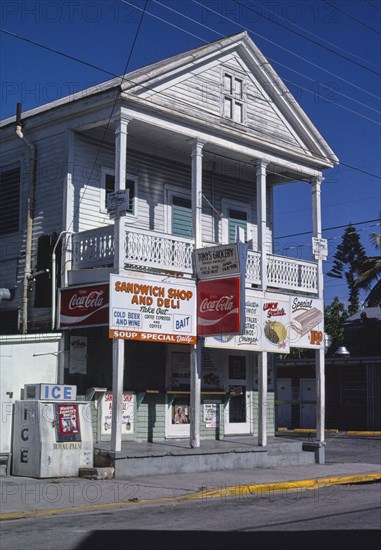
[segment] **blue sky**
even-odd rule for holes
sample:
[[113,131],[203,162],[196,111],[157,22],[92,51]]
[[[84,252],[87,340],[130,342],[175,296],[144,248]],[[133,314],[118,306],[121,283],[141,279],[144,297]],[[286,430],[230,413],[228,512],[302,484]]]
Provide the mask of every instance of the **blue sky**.
[[[148,0],[135,45],[135,37],[146,0],[70,0],[62,1],[40,0],[2,1],[0,7],[0,27],[18,38],[0,32],[1,119],[14,115],[17,102],[22,102],[24,111],[110,78],[110,73],[121,75],[129,59],[128,71],[232,34],[246,30],[279,74],[342,163],[336,169],[326,171],[322,191],[324,237],[328,239],[330,255],[324,266],[325,273],[330,270],[334,253],[344,231],[343,227],[350,222],[355,224],[368,255],[377,254],[369,239],[370,232],[376,231],[381,209],[380,183],[381,129],[381,3],[377,0],[266,0]],[[277,189],[275,200],[275,251],[279,254],[311,259],[311,197],[309,185],[297,183]],[[336,295],[346,304],[347,292],[344,282],[325,277],[325,299],[328,305]],[[74,57],[101,68],[95,69],[24,41],[21,37]]]

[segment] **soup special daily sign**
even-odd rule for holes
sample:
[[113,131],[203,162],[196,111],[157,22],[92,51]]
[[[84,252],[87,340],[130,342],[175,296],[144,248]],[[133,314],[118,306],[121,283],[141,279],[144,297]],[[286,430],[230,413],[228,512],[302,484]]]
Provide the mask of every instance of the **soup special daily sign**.
[[110,274],[110,283],[109,337],[130,340],[139,340],[149,342],[158,342],[178,344],[196,344],[196,286],[194,282],[164,282],[147,278],[137,278],[129,276]]

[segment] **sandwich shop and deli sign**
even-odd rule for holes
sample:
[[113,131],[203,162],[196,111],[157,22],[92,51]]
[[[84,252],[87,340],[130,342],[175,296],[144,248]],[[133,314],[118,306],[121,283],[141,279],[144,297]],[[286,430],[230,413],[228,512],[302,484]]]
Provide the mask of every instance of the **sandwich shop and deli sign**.
[[138,340],[149,342],[156,342],[180,344],[195,344],[197,340],[196,333],[196,286],[194,282],[169,283],[150,279],[139,279],[129,276],[110,274],[110,283],[109,337],[113,339]]

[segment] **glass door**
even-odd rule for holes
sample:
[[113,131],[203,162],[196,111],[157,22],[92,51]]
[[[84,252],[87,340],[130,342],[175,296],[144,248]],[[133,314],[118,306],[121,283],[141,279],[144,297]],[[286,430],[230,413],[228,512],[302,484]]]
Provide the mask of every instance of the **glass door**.
[[167,391],[166,414],[166,437],[176,437],[181,438],[190,436],[190,353],[183,350],[184,346],[176,346],[170,345],[170,349],[167,353]]
[[250,434],[252,431],[252,413],[251,392],[249,391],[248,368],[248,357],[245,353],[238,355],[228,355],[227,368],[227,390],[229,394],[229,401],[225,411],[225,435],[242,434]]

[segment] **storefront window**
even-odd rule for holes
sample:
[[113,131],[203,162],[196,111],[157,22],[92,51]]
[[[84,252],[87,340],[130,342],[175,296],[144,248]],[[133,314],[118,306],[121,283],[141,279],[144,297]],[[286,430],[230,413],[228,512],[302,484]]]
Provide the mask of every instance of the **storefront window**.
[[189,390],[190,386],[190,354],[185,352],[173,352],[171,355],[171,362],[170,383],[170,387],[175,388]]
[[189,398],[185,397],[186,398],[174,398],[172,405],[172,424],[190,424],[190,407]]

